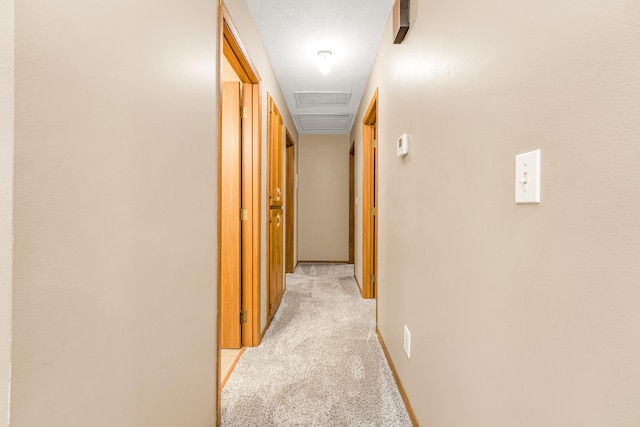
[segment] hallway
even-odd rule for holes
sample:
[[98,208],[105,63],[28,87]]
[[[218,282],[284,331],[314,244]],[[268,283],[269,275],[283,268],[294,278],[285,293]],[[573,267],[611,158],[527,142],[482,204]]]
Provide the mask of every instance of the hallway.
[[286,274],[287,289],[282,303],[260,346],[246,349],[222,391],[222,426],[230,427],[269,426],[412,426],[411,422],[376,334],[375,315],[375,300],[362,299],[354,279],[353,264],[299,264],[294,273]]
[[[292,262],[349,262],[362,293],[376,296],[376,330],[414,424],[436,427],[640,426],[640,20],[640,1],[408,0],[382,2],[409,5],[410,27],[399,45],[394,17],[364,22],[380,31],[377,38],[355,33],[356,8],[381,11],[369,0],[285,0],[68,0],[64,2],[9,0],[0,2],[0,427],[215,427],[225,409],[235,412],[232,394],[267,381],[259,372],[238,386],[263,348],[249,349],[219,401],[221,321],[223,207],[242,232],[242,294],[232,293],[243,306],[228,315],[242,330],[242,346],[258,345],[282,294],[285,229],[292,227]],[[361,391],[370,377],[380,382],[389,374],[368,376],[351,357],[375,342],[372,322],[356,323],[371,341],[348,340],[326,355],[326,342],[343,339],[336,318],[304,315],[319,308],[342,309],[353,301],[366,312],[373,302],[357,300],[349,290],[335,297],[339,304],[315,304],[324,291],[305,289],[314,299],[290,292],[280,315],[333,335],[289,336],[286,324],[275,324],[263,343],[269,355],[284,350],[289,364],[261,389],[274,393],[236,401],[262,406],[255,398],[293,401],[294,416],[342,419],[340,413],[306,412],[318,402],[336,399],[330,411],[353,399],[364,408],[379,394]],[[242,130],[241,178],[242,205],[227,205],[221,183],[224,57],[243,84],[242,103],[229,108],[235,130]],[[319,86],[310,87],[278,76],[298,62]],[[362,44],[353,50],[319,36],[335,26],[350,32],[345,38]],[[337,81],[353,74],[347,58],[369,66],[352,91]],[[299,394],[308,366],[300,361],[316,359],[315,389]],[[310,269],[293,276],[291,287],[324,281]],[[267,31],[297,45],[274,44],[281,61],[264,46]],[[318,57],[331,50],[334,68],[326,75],[318,68]],[[340,374],[357,393],[334,391],[332,378]],[[537,153],[529,174],[520,170],[524,153]],[[308,37],[293,35],[293,28],[305,28]],[[296,151],[289,168],[286,146]],[[534,187],[525,203],[519,196]],[[358,58],[372,52],[370,63]],[[378,347],[365,354],[380,356]]]

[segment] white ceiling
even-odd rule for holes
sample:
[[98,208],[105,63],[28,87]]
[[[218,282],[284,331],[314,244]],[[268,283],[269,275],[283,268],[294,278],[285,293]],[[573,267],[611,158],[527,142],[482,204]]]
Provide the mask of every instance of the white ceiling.
[[[285,99],[300,134],[349,134],[373,65],[394,0],[247,0],[248,4]],[[333,67],[329,75],[322,75],[317,68],[317,53],[322,50],[332,50]]]

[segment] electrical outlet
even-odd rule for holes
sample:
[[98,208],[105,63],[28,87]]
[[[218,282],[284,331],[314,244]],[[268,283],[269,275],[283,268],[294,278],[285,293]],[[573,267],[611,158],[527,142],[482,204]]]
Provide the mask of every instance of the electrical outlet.
[[408,358],[410,358],[411,348],[411,334],[407,326],[405,324],[404,326],[404,350]]

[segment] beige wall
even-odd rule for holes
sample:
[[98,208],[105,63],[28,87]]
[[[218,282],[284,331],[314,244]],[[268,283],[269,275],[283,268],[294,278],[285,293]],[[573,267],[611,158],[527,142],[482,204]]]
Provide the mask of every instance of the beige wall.
[[[283,127],[287,128],[295,141],[298,141],[298,134],[287,107],[254,22],[245,0],[228,0],[224,2],[228,9],[241,41],[246,51],[261,79],[262,123],[262,203],[261,260],[261,330],[266,327],[267,316],[266,298],[267,294],[266,287],[267,274],[266,269],[266,226],[268,218],[266,208],[268,201],[265,197],[267,181],[267,123],[268,115],[266,110],[267,106],[267,94],[272,96],[283,118]],[[283,166],[285,163],[285,151],[283,147]],[[283,145],[285,140],[283,132]]]
[[72,427],[211,426],[215,423],[216,381],[216,261],[217,197],[216,2],[169,0],[132,2],[124,0],[55,3],[26,0],[16,4],[16,114],[14,324],[11,416],[13,427],[56,426]]
[[[389,25],[357,119],[358,124],[375,88],[379,86],[379,220],[379,326],[420,423],[431,426],[637,426],[640,421],[640,219],[640,142],[640,34],[639,30],[640,2],[629,0],[614,2],[534,2],[505,0],[456,2],[417,0],[411,2],[414,21],[406,42],[394,46]],[[517,206],[514,202],[514,156],[538,148],[542,149],[542,204]],[[394,142],[404,131],[410,135],[410,152],[404,160],[396,159]],[[407,324],[412,333],[412,358],[407,360],[402,349],[402,327]],[[361,143],[359,125],[352,134]]]
[[13,196],[14,142],[14,36],[13,1],[0,2],[0,426],[8,426],[8,414],[11,344],[12,275],[13,269]]
[[350,141],[349,135],[300,135],[299,151],[299,257],[301,261],[348,261],[349,229],[349,158]]

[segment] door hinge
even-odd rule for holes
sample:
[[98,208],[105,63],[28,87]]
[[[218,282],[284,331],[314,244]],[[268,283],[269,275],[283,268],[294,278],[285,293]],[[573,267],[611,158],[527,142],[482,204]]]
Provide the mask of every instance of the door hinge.
[[376,207],[372,207],[370,212],[372,213],[370,214],[375,216],[376,214]]
[[240,313],[240,322],[243,323],[247,323],[248,321],[248,316],[246,311],[242,310]]
[[245,221],[248,220],[248,213],[247,209],[240,209],[240,219],[241,221]]
[[377,144],[377,143],[376,139],[372,139],[371,142],[371,144],[372,148],[376,148]]
[[240,109],[240,118],[243,119],[247,119],[248,117],[248,111],[247,107],[241,106]]
[[370,281],[373,285],[376,281],[376,277],[374,274],[370,276]]

